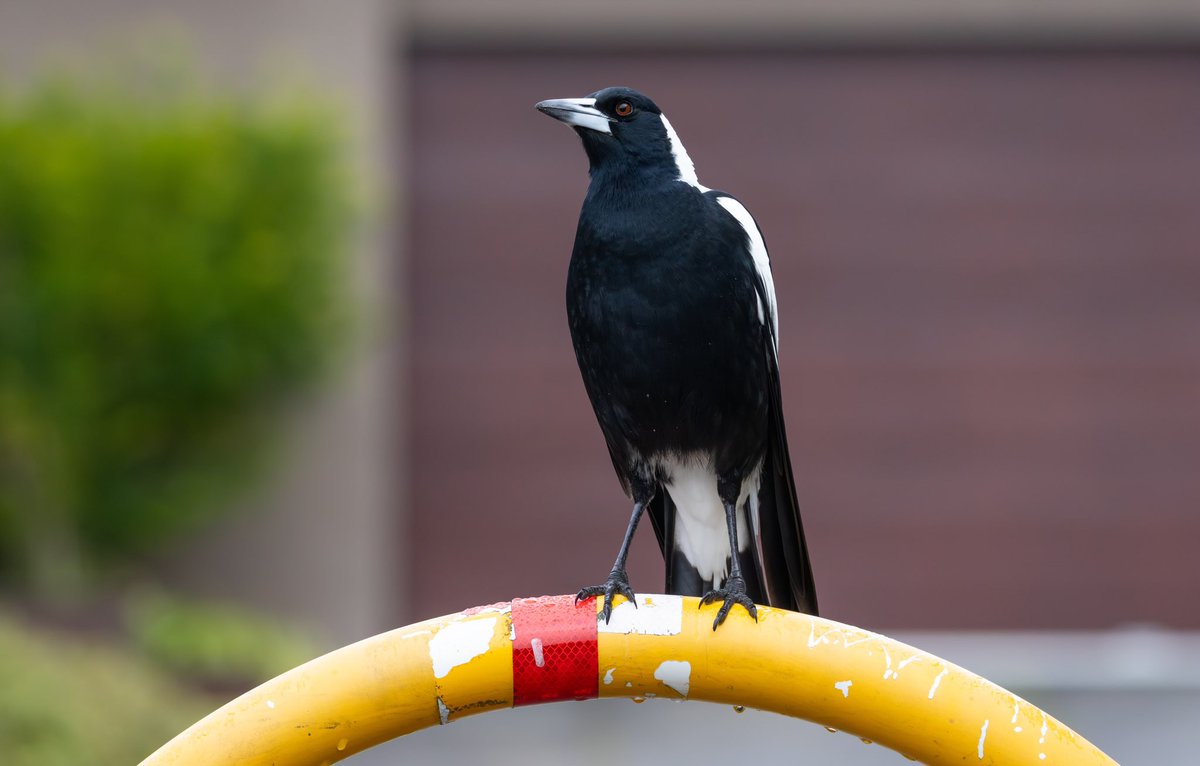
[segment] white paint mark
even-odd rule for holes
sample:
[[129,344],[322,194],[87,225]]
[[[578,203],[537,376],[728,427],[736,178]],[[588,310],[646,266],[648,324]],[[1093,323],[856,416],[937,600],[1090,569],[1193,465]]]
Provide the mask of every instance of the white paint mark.
[[[813,648],[820,644],[835,645],[840,642],[844,647],[848,648],[873,639],[883,639],[880,635],[866,631],[858,631],[842,626],[829,629],[817,636],[816,631],[816,622],[812,621],[810,625],[810,635],[807,641],[808,648]],[[873,652],[868,652],[868,656],[873,656]]]
[[1043,753],[1039,753],[1039,759],[1041,760],[1045,760],[1046,758],[1046,756],[1044,752]]
[[444,703],[440,697],[438,697],[437,702],[439,713],[439,720],[441,725],[445,725],[449,723],[449,718],[450,712],[448,708]]
[[1041,727],[1040,732],[1039,744],[1044,744],[1048,729],[1048,725],[1044,711],[1042,714],[1042,723]]
[[895,679],[899,679],[899,672],[910,664],[923,658],[922,655],[913,655],[903,660],[898,663],[895,670],[891,676]]
[[1023,731],[1023,727],[1019,726],[1014,726],[1014,732],[1019,733]]
[[607,670],[604,676],[603,680],[606,685],[610,685],[613,681],[613,674],[616,667],[607,669]]
[[948,669],[943,669],[935,678],[928,692],[928,699],[933,700],[942,678],[948,674]]
[[649,597],[639,595],[640,608],[625,600],[614,608],[608,623],[599,620],[597,627],[598,633],[650,635],[677,635],[681,632],[682,616],[682,598],[674,595],[657,595]]
[[847,680],[834,683],[834,687],[838,690],[842,692],[844,698],[848,698],[850,688],[853,684],[852,680]]
[[683,145],[677,133],[665,115],[659,115],[666,132],[679,175],[679,180],[692,186],[704,193],[710,190],[699,183],[694,164]]
[[808,648],[813,648],[819,644],[829,644],[831,639],[827,638],[829,634],[835,632],[835,630],[827,631],[818,636],[815,631],[816,625],[815,621],[810,623],[810,635],[807,641]]
[[746,232],[750,254],[762,285],[765,296],[759,295],[758,314],[760,322],[765,322],[763,307],[764,296],[772,333],[774,349],[778,354],[778,322],[776,296],[769,258],[763,237],[753,217],[741,203],[732,197],[720,197],[716,201],[731,214],[741,225]]
[[1019,700],[1014,700],[1013,715],[1012,713],[1011,723],[1016,724],[1019,714]]
[[541,668],[545,666],[545,662],[542,641],[538,638],[533,638],[531,641],[531,648],[534,656],[535,664],[537,667]]
[[628,688],[632,688],[632,683],[631,681],[627,681],[625,684],[625,687]]
[[895,674],[892,668],[892,660],[886,646],[881,644],[881,648],[884,654],[886,663],[886,668],[882,678],[886,680]]
[[464,664],[488,651],[498,618],[492,617],[447,624],[439,629],[429,642],[429,653],[432,661],[435,678],[444,678],[453,668]]
[[275,709],[276,707],[276,703],[272,700],[267,700],[265,704],[270,709]]
[[978,744],[978,757],[981,761],[984,757],[984,745],[990,720],[985,720],[981,728],[981,732]]
[[921,655],[914,655],[902,661],[898,665],[898,669],[904,669],[908,665],[915,661],[922,659]]
[[406,640],[419,637],[425,635],[430,635],[432,631],[428,630],[420,630],[400,635],[401,640]]
[[689,695],[691,666],[689,661],[674,661],[668,660],[662,662],[654,672],[654,677],[665,685],[679,693],[684,699]]

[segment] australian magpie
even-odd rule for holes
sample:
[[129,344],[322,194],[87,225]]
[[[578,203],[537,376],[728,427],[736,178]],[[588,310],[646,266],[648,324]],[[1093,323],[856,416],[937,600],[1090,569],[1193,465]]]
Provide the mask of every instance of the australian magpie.
[[568,273],[566,296],[570,332],[582,376],[621,485],[634,502],[632,517],[607,582],[580,590],[577,599],[604,596],[602,616],[609,619],[615,593],[634,601],[625,567],[629,546],[642,513],[647,509],[666,563],[666,588],[669,593],[702,596],[702,604],[721,600],[714,631],[737,603],[757,619],[756,602],[816,614],[817,603],[786,442],[779,379],[776,298],[764,239],[752,215],[733,196],[700,185],[692,163],[670,122],[654,102],[635,90],[615,86],[582,98],[545,100],[536,109],[575,128],[590,163],[590,183],[583,203]]

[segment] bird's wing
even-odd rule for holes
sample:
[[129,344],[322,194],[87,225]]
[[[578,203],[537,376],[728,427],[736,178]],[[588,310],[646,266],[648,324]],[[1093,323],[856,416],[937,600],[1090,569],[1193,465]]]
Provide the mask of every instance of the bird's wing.
[[752,530],[757,538],[751,547],[762,586],[771,605],[817,615],[817,603],[811,565],[805,539],[785,431],[778,359],[778,321],[774,285],[764,239],[754,219],[745,207],[735,199],[722,193],[713,193],[722,195],[716,199],[745,229],[756,275],[760,317],[767,331],[762,336],[762,359],[768,373],[768,440],[757,501],[748,503]]
[[754,218],[738,200],[721,192],[713,192],[717,202],[731,215],[735,218],[745,231],[748,239],[749,251],[758,280],[756,287],[759,295],[758,311],[760,320],[769,325],[773,352],[778,353],[778,322],[776,296],[769,258],[762,234]]

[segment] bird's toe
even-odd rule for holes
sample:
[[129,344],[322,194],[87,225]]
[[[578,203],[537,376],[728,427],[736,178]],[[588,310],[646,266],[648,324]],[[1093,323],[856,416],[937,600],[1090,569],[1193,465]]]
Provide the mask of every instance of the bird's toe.
[[723,588],[716,589],[708,592],[700,599],[700,607],[719,601],[723,602],[714,620],[713,627],[714,631],[724,622],[735,605],[741,605],[757,623],[757,607],[751,598],[746,594],[744,581],[739,578],[730,578]]
[[605,594],[605,586],[600,585],[598,586],[587,586],[579,590],[575,597],[575,602],[577,605],[584,600]]
[[630,602],[637,606],[635,595],[628,582],[627,575],[623,572],[613,572],[604,584],[584,587],[576,594],[576,604],[589,598],[603,596],[603,604],[599,614],[606,624],[610,621],[613,608],[613,601],[617,595],[623,596]]

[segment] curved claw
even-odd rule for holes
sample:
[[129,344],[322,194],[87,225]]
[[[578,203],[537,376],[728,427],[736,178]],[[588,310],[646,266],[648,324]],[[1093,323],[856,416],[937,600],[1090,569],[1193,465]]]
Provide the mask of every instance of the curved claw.
[[757,609],[755,603],[746,595],[744,581],[739,578],[730,578],[725,584],[724,588],[712,590],[702,596],[699,604],[700,608],[719,599],[724,600],[713,623],[714,631],[723,623],[734,605],[740,605],[747,610],[748,614],[757,622]]
[[577,607],[580,602],[598,595],[603,595],[603,586],[588,586],[582,589],[575,595],[575,604]]
[[627,576],[622,572],[613,572],[603,585],[585,586],[577,594],[575,600],[576,604],[585,599],[602,595],[604,600],[600,615],[604,620],[606,624],[610,621],[615,596],[619,594],[623,596],[637,608],[637,603],[634,593],[630,587]]

